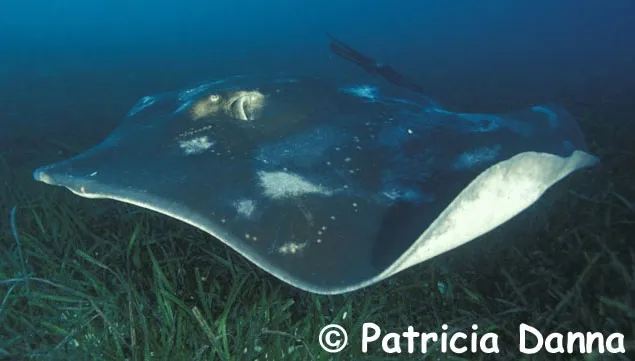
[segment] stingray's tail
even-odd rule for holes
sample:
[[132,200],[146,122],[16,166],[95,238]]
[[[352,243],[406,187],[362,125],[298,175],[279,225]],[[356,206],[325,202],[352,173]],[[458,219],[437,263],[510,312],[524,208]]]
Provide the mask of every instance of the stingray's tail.
[[409,79],[389,66],[385,65],[379,65],[371,58],[364,55],[358,51],[352,48],[343,42],[327,32],[327,35],[331,41],[330,48],[333,53],[361,67],[366,71],[372,74],[382,76],[384,79],[393,84],[424,95],[424,91],[422,87]]

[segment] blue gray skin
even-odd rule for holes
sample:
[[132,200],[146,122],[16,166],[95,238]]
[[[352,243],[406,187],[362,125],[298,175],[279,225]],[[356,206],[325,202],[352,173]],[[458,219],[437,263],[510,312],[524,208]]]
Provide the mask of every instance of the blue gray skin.
[[[593,165],[598,161],[586,152],[586,144],[575,120],[561,107],[539,106],[512,114],[461,114],[447,111],[425,96],[394,87],[371,84],[336,84],[318,79],[235,77],[142,99],[109,137],[100,144],[70,159],[35,170],[34,179],[64,187],[83,197],[115,199],[166,214],[208,232],[269,273],[298,288],[319,294],[337,294],[365,287],[469,241],[493,229],[533,203],[550,186],[577,169]],[[248,94],[240,99],[238,91],[257,91],[261,98]],[[209,104],[226,101],[219,109]]]

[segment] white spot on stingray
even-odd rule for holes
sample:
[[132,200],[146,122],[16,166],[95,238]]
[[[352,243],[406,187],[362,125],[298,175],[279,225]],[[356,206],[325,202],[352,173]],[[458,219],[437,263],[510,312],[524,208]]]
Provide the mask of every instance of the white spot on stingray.
[[213,126],[211,125],[207,125],[205,126],[193,128],[190,128],[183,132],[179,133],[178,137],[191,137],[199,133],[207,131],[213,128]]
[[250,218],[254,211],[256,206],[254,201],[252,200],[244,199],[246,200],[240,200],[235,202],[234,205],[237,212],[238,213],[243,216],[247,218]]
[[426,108],[426,112],[434,112],[442,114],[450,115],[451,114],[457,114],[441,108],[436,107],[432,107],[427,109]]
[[298,79],[292,78],[284,78],[274,81],[277,83],[298,83],[299,81]]
[[294,197],[304,194],[312,194],[331,195],[334,191],[326,188],[320,185],[313,184],[299,175],[287,172],[268,172],[260,171],[258,175],[260,179],[260,184],[264,189],[264,194],[269,197],[275,199]]
[[279,253],[284,254],[295,254],[299,252],[305,248],[306,246],[306,242],[301,244],[296,243],[292,242],[288,242],[283,245],[278,249]]
[[209,88],[211,86],[208,84],[202,84],[193,88],[187,89],[180,92],[178,96],[179,100],[184,101],[188,100],[192,97],[198,94],[199,94]]
[[196,138],[179,142],[179,146],[184,150],[185,154],[189,155],[202,153],[208,149],[213,146],[213,142],[209,141],[207,136],[204,136]]
[[395,189],[394,188],[388,191],[384,191],[383,194],[388,198],[392,200],[395,200],[399,198],[399,192]]
[[366,85],[360,85],[358,86],[350,87],[342,89],[343,92],[371,100],[371,101],[375,101],[377,96],[377,88],[372,86]]
[[222,83],[226,81],[226,79],[221,79],[219,80],[200,84],[192,88],[181,91],[178,96],[179,100],[183,101],[187,101],[207,90],[211,87]]
[[149,96],[145,96],[129,111],[128,116],[132,116],[155,103],[156,99],[153,97]]
[[389,98],[388,100],[398,103],[412,105],[419,107],[421,104],[405,99],[397,98]]
[[179,113],[188,108],[192,105],[192,101],[188,101],[186,102],[185,102],[174,111],[174,115],[175,114]]
[[558,118],[556,114],[552,111],[545,107],[541,106],[535,106],[530,109],[535,112],[540,112],[546,114],[548,120],[551,127],[554,128],[558,127]]
[[474,166],[478,165],[484,162],[490,162],[496,159],[501,148],[501,145],[497,145],[493,147],[485,147],[477,148],[467,152],[462,153],[454,163],[454,169],[463,169],[470,168]]

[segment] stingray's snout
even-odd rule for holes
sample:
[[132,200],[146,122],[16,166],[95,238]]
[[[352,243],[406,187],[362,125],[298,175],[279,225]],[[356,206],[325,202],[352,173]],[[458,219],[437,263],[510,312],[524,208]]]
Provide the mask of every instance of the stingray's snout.
[[76,176],[67,165],[68,162],[61,162],[38,168],[33,172],[33,178],[37,181],[39,181],[49,185],[64,187],[77,194],[83,196],[87,196],[88,190],[92,189],[92,184],[90,177],[97,175],[98,171],[87,175],[87,177],[81,176]]
[[33,172],[33,176],[34,180],[42,182],[46,184],[52,185],[56,185],[52,178],[48,173],[47,170],[52,166],[45,166],[43,167],[38,168]]
[[71,170],[67,165],[68,161],[61,162],[52,164],[38,168],[33,172],[33,178],[37,181],[39,181],[49,185],[69,187],[73,185],[75,177],[72,175]]

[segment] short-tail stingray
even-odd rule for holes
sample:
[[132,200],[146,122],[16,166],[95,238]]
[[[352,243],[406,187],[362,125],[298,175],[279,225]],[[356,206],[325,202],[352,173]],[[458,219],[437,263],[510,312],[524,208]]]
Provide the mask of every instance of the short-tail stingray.
[[266,271],[297,288],[320,294],[336,294],[360,289],[459,246],[499,226],[535,202],[552,185],[578,169],[596,164],[597,158],[587,152],[585,141],[575,120],[559,106],[538,106],[511,114],[470,114],[449,112],[425,96],[390,86],[367,84],[340,84],[318,79],[233,77],[220,81],[204,83],[194,88],[142,98],[113,132],[101,144],[73,158],[35,170],[35,180],[64,187],[83,197],[112,199],[150,209],[182,221],[211,234]]

